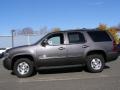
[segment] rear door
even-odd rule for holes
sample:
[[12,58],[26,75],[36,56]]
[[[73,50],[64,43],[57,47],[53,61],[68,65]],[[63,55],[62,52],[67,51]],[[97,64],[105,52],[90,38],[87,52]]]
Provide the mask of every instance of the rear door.
[[83,56],[85,49],[89,46],[85,45],[86,43],[86,42],[85,38],[83,34],[84,33],[78,32],[69,32],[67,33],[68,41],[67,50],[68,64],[78,64],[82,63]]

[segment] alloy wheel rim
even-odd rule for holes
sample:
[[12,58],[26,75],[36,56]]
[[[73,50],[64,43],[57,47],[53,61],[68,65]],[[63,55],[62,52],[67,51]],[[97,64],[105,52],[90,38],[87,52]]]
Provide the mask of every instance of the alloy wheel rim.
[[22,62],[18,64],[17,69],[18,73],[22,75],[24,75],[28,73],[29,71],[29,67],[28,63],[24,62]]
[[91,63],[91,67],[95,70],[100,70],[102,66],[102,63],[100,59],[99,58],[96,58],[92,59]]

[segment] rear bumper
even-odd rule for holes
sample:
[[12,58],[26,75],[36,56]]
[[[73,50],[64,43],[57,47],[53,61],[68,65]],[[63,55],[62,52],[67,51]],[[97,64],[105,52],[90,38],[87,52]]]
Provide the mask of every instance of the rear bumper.
[[119,53],[117,52],[111,52],[107,54],[107,62],[113,61],[117,59],[119,55]]

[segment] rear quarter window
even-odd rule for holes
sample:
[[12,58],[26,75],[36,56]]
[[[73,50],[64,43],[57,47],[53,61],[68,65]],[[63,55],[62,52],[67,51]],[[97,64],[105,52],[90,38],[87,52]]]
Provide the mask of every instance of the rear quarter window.
[[103,31],[88,31],[89,36],[91,37],[94,42],[99,42],[108,41],[112,41],[110,37],[107,32]]

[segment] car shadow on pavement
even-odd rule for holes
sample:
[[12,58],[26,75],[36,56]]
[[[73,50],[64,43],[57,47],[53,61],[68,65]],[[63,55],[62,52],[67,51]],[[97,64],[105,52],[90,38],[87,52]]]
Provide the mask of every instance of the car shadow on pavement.
[[[43,69],[38,71],[39,74],[53,74],[66,73],[72,73],[85,71],[83,72],[87,72],[91,73],[85,68],[87,67],[71,67],[69,68],[64,68],[50,69]],[[107,65],[105,65],[104,69],[108,69],[111,68]]]
[[[90,73],[86,68],[87,67],[71,67],[67,68],[63,68],[51,69],[47,68],[49,69],[41,69],[36,72],[39,74],[53,74],[66,73],[71,73],[82,72],[82,71]],[[110,67],[106,65],[105,65],[104,69],[109,69]],[[12,71],[11,74],[11,75],[15,75]],[[34,75],[36,75],[35,73]]]
[[106,66],[105,64],[104,69],[109,69],[110,68],[107,64]]
[[[81,72],[86,69],[82,67],[71,67],[69,68],[62,68],[52,69],[46,68],[48,69],[41,69],[37,71],[38,72],[31,76],[33,76],[37,74],[37,73],[40,74],[53,74],[66,73],[70,73],[74,72],[72,73],[77,72]],[[12,70],[11,75],[15,75],[13,71]]]
[[83,67],[75,67],[71,68],[64,68],[50,69],[43,69],[38,71],[39,74],[55,74],[64,73],[68,73],[81,72],[85,70]]

